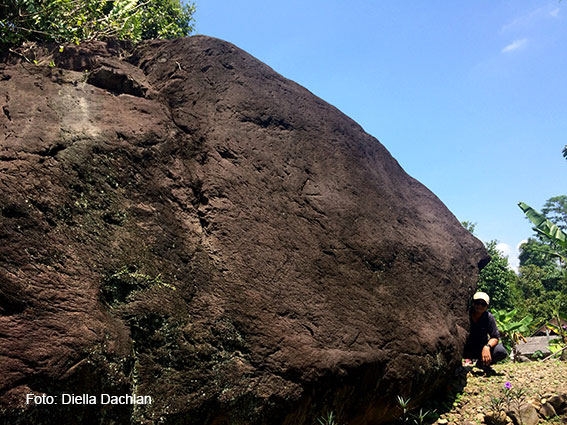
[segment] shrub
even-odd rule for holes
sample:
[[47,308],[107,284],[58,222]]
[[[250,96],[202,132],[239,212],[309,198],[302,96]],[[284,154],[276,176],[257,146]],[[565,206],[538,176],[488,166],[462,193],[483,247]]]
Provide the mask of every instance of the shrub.
[[113,38],[135,42],[146,39],[159,38],[175,38],[189,35],[192,30],[194,3],[183,3],[179,0],[116,0],[112,1],[84,0],[5,0],[0,6],[0,44],[3,48],[17,46],[26,41],[63,42],[78,42],[84,40],[101,40]]

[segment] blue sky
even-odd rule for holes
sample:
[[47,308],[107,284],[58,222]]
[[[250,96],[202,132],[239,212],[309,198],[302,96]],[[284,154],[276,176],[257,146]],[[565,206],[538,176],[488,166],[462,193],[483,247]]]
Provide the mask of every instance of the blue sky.
[[196,32],[229,41],[266,63],[282,75],[299,83],[352,118],[386,147],[406,171],[433,191],[460,220],[476,222],[476,235],[483,241],[497,239],[514,265],[516,246],[532,234],[530,225],[517,205],[520,200],[539,210],[548,198],[567,193],[567,163],[560,153],[567,142],[567,2],[536,0],[399,1],[361,0],[246,1],[196,0]]

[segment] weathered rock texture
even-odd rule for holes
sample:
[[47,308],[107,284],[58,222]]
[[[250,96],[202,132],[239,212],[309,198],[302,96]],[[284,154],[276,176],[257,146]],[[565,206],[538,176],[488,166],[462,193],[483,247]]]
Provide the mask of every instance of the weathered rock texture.
[[[381,424],[398,413],[395,397],[400,394],[417,402],[438,389],[459,359],[467,326],[466,302],[474,289],[479,267],[488,259],[484,249],[429,190],[406,174],[380,143],[342,113],[229,43],[202,36],[144,44],[125,60],[118,46],[96,42],[39,57],[40,66],[9,58],[0,67],[0,187],[2,192],[0,223],[0,380],[1,420],[12,423],[65,423],[100,424],[311,424],[322,414],[332,409],[343,424]],[[25,393],[41,394],[136,394],[153,396],[152,405],[25,406]]]

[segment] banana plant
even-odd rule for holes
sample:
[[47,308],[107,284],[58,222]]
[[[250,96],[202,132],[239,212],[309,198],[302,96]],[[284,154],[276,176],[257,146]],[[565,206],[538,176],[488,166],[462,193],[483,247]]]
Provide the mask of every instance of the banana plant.
[[[545,236],[562,249],[567,250],[567,235],[564,231],[549,220],[542,214],[538,212],[523,202],[519,202],[518,204],[529,220],[533,223],[535,227],[534,229],[541,235]],[[567,258],[564,252],[563,253],[555,251],[551,253],[560,258],[563,263],[567,262]]]
[[498,328],[501,335],[503,345],[514,353],[514,361],[516,361],[517,355],[516,345],[521,341],[527,342],[524,334],[530,331],[530,326],[533,321],[533,316],[529,315],[529,314],[519,320],[516,319],[517,309],[510,310],[512,311],[500,310],[492,312],[497,323]]
[[566,349],[567,345],[567,329],[563,323],[565,322],[565,318],[560,313],[560,305],[561,304],[557,303],[554,309],[554,319],[556,320],[557,326],[548,322],[547,328],[558,336],[558,337],[550,341],[549,347],[551,352],[554,354],[558,351]]

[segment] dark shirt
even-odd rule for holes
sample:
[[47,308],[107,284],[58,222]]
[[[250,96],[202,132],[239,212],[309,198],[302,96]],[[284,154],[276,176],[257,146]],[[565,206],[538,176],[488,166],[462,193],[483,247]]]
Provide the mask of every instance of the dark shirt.
[[470,358],[479,359],[481,356],[482,349],[491,338],[500,338],[500,335],[494,317],[490,312],[486,311],[481,316],[477,322],[473,322],[472,316],[470,320],[470,332],[466,342],[463,357]]

